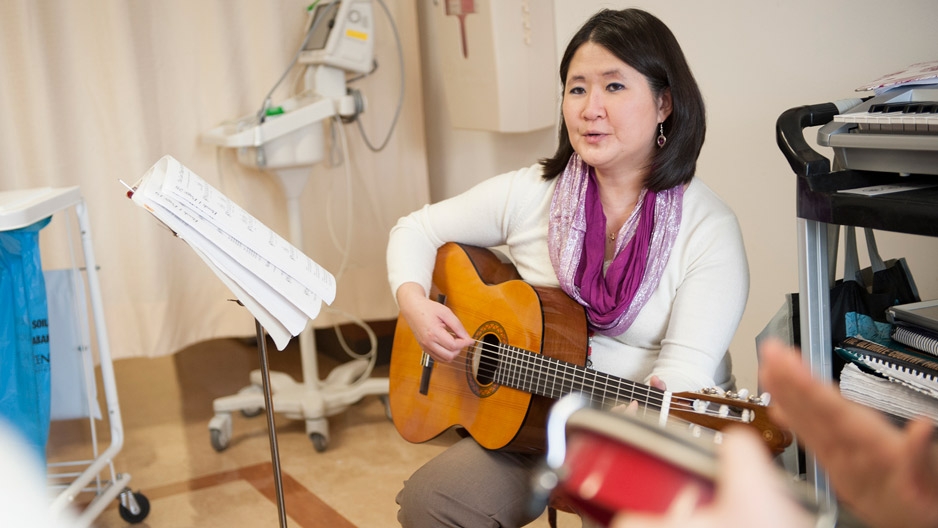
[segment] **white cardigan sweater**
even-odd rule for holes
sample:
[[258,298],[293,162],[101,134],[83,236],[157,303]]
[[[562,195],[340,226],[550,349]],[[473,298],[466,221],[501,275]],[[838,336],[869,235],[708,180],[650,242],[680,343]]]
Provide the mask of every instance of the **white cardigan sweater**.
[[[749,271],[741,233],[735,214],[702,182],[694,178],[684,193],[681,227],[658,286],[630,328],[621,335],[612,337],[596,334],[591,341],[592,369],[647,384],[653,374],[662,379],[671,391],[695,390],[716,385],[726,388],[734,384],[728,349],[744,310],[749,290]],[[394,294],[404,282],[417,282],[429,293],[437,248],[448,240],[483,247],[507,246],[508,253],[523,278],[532,285],[557,287],[559,284],[549,258],[547,243],[549,208],[557,177],[546,182],[538,165],[490,178],[456,197],[426,206],[401,219],[391,231],[387,254],[390,285]]]

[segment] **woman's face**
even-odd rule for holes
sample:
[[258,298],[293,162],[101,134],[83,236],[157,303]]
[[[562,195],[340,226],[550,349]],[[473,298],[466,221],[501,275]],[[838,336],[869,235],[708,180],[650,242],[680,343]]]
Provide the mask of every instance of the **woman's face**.
[[574,54],[569,64],[562,105],[562,112],[572,146],[584,161],[596,169],[598,175],[612,177],[618,174],[636,175],[636,171],[644,177],[657,146],[656,139],[659,133],[658,124],[664,121],[671,112],[670,90],[665,90],[661,97],[656,97],[644,75],[619,59],[605,48],[592,42],[586,42]]

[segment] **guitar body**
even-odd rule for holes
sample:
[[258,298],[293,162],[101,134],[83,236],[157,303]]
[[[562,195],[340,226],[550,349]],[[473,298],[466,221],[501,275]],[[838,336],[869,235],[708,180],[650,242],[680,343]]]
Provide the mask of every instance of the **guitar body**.
[[[485,448],[533,452],[544,451],[547,413],[555,400],[494,383],[487,374],[478,344],[449,364],[437,362],[425,369],[422,351],[406,321],[398,318],[390,363],[390,407],[395,427],[407,441],[425,442],[456,426],[462,427]],[[539,288],[522,281],[512,266],[503,262],[490,250],[448,242],[438,250],[430,298],[439,299],[450,308],[477,342],[510,346],[580,365],[585,363],[587,345],[586,317],[582,307],[557,288]]]
[[521,280],[514,268],[486,249],[449,243],[438,249],[430,295],[450,308],[476,341],[450,363],[433,362],[423,353],[405,319],[398,319],[390,362],[390,406],[395,427],[410,442],[425,442],[453,427],[462,427],[486,448],[540,453],[545,447],[547,413],[556,399],[573,392],[589,395],[590,406],[608,409],[634,400],[665,423],[674,420],[717,431],[738,423],[756,427],[769,449],[778,454],[792,441],[791,433],[779,428],[768,418],[764,403],[760,399],[742,398],[733,392],[722,395],[714,390],[673,393],[584,367],[588,342],[585,310],[558,288],[536,288]]

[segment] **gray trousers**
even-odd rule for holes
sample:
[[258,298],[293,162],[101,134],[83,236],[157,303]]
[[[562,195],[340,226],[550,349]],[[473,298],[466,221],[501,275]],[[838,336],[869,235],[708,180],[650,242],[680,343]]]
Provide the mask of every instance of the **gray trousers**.
[[531,512],[531,478],[542,457],[538,456],[487,450],[468,437],[459,441],[421,467],[406,481],[396,500],[400,506],[398,520],[404,528],[455,527],[473,528],[492,527],[521,527],[535,520],[544,510]]

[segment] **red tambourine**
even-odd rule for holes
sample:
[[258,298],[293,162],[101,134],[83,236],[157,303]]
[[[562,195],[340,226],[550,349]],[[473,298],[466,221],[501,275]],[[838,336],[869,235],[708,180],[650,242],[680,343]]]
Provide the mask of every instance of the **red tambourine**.
[[696,487],[697,507],[712,502],[717,468],[714,435],[695,435],[692,430],[675,430],[672,425],[665,427],[638,416],[598,410],[586,407],[567,412],[565,420],[556,414],[564,414],[560,401],[552,412],[548,432],[547,469],[535,479],[535,488],[541,486],[542,494],[550,493],[551,504],[580,514],[606,527],[615,514],[625,511],[652,513],[665,513],[674,499],[689,486]]

